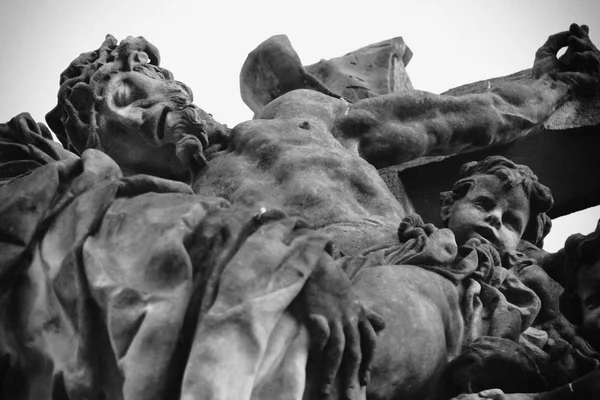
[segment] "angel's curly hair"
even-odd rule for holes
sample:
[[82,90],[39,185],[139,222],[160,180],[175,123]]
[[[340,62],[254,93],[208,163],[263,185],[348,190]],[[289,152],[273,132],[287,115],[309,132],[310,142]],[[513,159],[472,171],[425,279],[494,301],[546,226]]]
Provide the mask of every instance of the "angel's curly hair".
[[[530,202],[530,218],[521,239],[526,240],[539,247],[543,247],[543,240],[550,230],[552,223],[546,213],[552,206],[554,202],[550,189],[539,182],[537,177],[528,166],[517,164],[503,156],[491,156],[481,161],[465,163],[461,168],[459,179],[453,186],[452,190],[440,193],[440,199],[442,210],[442,216],[448,215],[447,211],[455,201],[464,197],[473,186],[477,175],[492,175],[498,177],[507,188],[515,187],[521,184]],[[448,222],[446,218],[442,217],[446,226]]]

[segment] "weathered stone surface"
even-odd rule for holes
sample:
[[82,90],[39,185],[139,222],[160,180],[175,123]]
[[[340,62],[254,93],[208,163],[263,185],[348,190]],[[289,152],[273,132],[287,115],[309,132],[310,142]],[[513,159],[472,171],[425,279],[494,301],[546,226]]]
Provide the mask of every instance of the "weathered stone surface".
[[52,140],[51,133],[45,125],[34,121],[28,113],[22,113],[15,117],[5,124],[0,124],[0,185],[23,174],[28,173],[43,165],[66,158],[76,158],[73,154],[67,151],[58,143]]
[[[229,392],[228,398],[235,398],[248,390],[282,380],[287,390],[303,391],[307,335],[286,310],[320,261],[328,239],[321,234],[303,228],[302,223],[281,213],[257,214],[251,210],[231,209],[224,199],[195,197],[187,185],[150,176],[122,177],[120,169],[109,157],[95,150],[87,150],[80,160],[64,160],[37,168],[29,174],[0,187],[0,267],[1,310],[0,345],[3,363],[1,393],[5,399],[49,398],[53,393],[63,393],[71,399],[103,397],[114,399],[152,399]],[[288,355],[283,359],[266,357],[267,350]],[[283,340],[277,344],[268,342],[274,330]],[[303,344],[296,351],[294,341]],[[282,332],[280,324],[289,328]]]
[[[389,399],[402,397],[417,398],[448,397],[453,394],[444,381],[444,367],[448,361],[460,354],[462,347],[483,336],[502,337],[516,339],[532,322],[540,306],[537,296],[499,263],[499,257],[493,247],[472,240],[458,251],[453,233],[447,229],[439,230],[426,226],[418,216],[407,216],[399,227],[399,243],[370,249],[359,256],[345,259],[343,266],[352,277],[355,288],[365,303],[384,316],[389,325],[381,334],[373,372],[373,380],[366,393],[370,396]],[[540,376],[531,368],[531,373],[541,380]],[[487,317],[483,323],[480,317],[484,313]],[[527,381],[520,381],[524,387]]]
[[[600,107],[600,92],[593,90],[585,95],[579,95],[572,98],[552,113],[552,114],[544,123],[545,130],[555,130],[555,131],[600,125],[600,116],[597,111]],[[533,73],[532,69],[527,69],[502,77],[493,78],[472,83],[453,88],[443,93],[443,95],[458,96],[475,93],[481,93],[487,91],[496,86],[515,82],[527,84],[533,81]]]
[[259,113],[265,106],[278,97],[297,89],[310,89],[353,102],[358,100],[390,93],[403,92],[413,88],[405,69],[413,54],[401,37],[391,39],[367,46],[349,53],[342,57],[322,61],[304,67],[286,35],[277,35],[266,40],[248,55],[240,73],[240,88],[242,99],[255,113]]
[[265,106],[278,97],[293,90],[304,88],[318,91],[333,96],[339,96],[332,92],[321,82],[307,71],[302,65],[299,57],[285,35],[277,35],[266,40],[250,53],[243,65],[240,74],[240,88],[241,96],[245,103],[254,113],[259,113]]
[[[435,206],[438,202],[438,194],[452,182],[461,165],[470,160],[480,160],[491,155],[502,155],[516,162],[526,164],[534,170],[542,182],[552,188],[555,204],[549,215],[554,218],[591,207],[600,204],[600,161],[597,150],[600,145],[600,96],[592,93],[587,95],[573,98],[560,107],[544,122],[543,127],[533,134],[502,146],[449,157],[432,158],[388,168],[379,172],[385,175],[392,188],[397,187],[402,182],[405,193],[413,202],[416,212],[420,213],[425,220],[440,224],[441,220]],[[512,82],[531,82],[531,70],[525,70],[508,76],[482,81],[452,89],[443,94],[448,95],[465,95],[485,92],[496,86]],[[422,184],[423,176],[427,176],[427,185]]]
[[[527,169],[502,158],[468,165],[441,207],[452,231],[403,216],[411,209],[409,184],[393,188],[405,201],[397,202],[376,169],[429,156],[445,156],[508,144],[533,133],[567,99],[580,82],[598,79],[597,63],[577,64],[577,56],[559,66],[555,56],[559,48],[577,39],[570,53],[595,50],[584,29],[574,25],[570,31],[553,36],[537,53],[533,79],[461,96],[439,96],[412,90],[403,73],[411,52],[398,38],[305,69],[285,36],[272,37],[251,53],[241,75],[243,97],[257,115],[230,131],[192,103],[190,90],[159,65],[158,50],[143,38],[128,38],[119,44],[109,35],[98,51],[81,54],[62,75],[59,103],[47,119],[66,147],[81,154],[52,161],[31,150],[16,158],[26,172],[0,187],[4,210],[0,213],[3,256],[0,305],[12,323],[1,325],[0,348],[8,375],[21,385],[4,390],[15,399],[58,391],[77,398],[102,392],[108,398],[153,398],[209,395],[246,399],[284,393],[295,399],[320,392],[319,379],[350,395],[357,394],[367,367],[362,361],[375,359],[375,376],[368,395],[382,397],[438,395],[447,388],[438,385],[449,360],[460,352],[461,346],[485,335],[509,339],[520,346],[520,337],[536,317],[540,299],[508,270],[513,256],[523,263],[533,262],[516,250],[521,237],[539,244],[547,230],[545,213],[552,198]],[[45,147],[44,129],[32,124],[27,134],[12,136],[6,143],[25,141],[31,136]],[[374,353],[375,333],[384,323],[362,303],[390,319],[379,353]],[[318,348],[321,368],[306,370],[309,346],[309,331]],[[348,255],[336,262],[354,267],[354,291],[333,258]],[[474,201],[475,193],[485,195],[487,207]],[[186,184],[161,178],[191,182],[196,196]]]
[[353,102],[366,98],[392,93],[408,91],[414,89],[405,68],[412,57],[412,52],[401,37],[398,37],[367,46],[351,52],[341,57],[328,60],[322,60],[310,66],[306,66],[306,70],[322,82],[328,88],[348,100]]

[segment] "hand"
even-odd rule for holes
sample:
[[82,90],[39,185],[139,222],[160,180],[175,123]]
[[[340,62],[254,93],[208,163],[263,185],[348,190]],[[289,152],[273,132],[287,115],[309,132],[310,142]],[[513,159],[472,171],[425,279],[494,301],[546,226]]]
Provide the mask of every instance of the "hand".
[[370,378],[370,371],[375,351],[376,341],[376,333],[384,329],[385,324],[380,316],[364,308],[354,293],[349,279],[328,254],[324,255],[305,285],[299,299],[311,336],[313,351],[322,361],[317,364],[323,367],[317,376],[322,377],[318,391],[321,396],[326,397],[330,394],[338,371],[341,365],[342,399],[353,399],[358,392],[359,387],[367,384]]
[[563,80],[565,76],[576,83],[576,88],[581,89],[585,89],[597,87],[600,81],[600,52],[596,46],[592,43],[589,37],[589,27],[585,25],[578,26],[577,24],[572,24],[570,28],[571,35],[568,40],[569,46],[566,53],[559,59],[563,63],[567,63],[569,71],[559,74],[558,78]]
[[[600,81],[600,53],[589,37],[589,28],[585,25],[572,24],[569,30],[550,36],[544,45],[537,51],[533,69],[534,78],[538,78],[545,74],[550,74],[556,79],[563,81],[576,89],[588,89],[597,86]],[[565,54],[557,59],[557,54],[560,49],[569,46]]]

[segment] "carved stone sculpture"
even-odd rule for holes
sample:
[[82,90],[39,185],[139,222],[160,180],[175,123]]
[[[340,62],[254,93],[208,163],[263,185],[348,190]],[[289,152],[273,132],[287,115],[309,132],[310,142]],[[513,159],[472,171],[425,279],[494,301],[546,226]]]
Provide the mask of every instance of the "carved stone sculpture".
[[[460,217],[446,215],[451,230],[439,230],[404,216],[412,210],[409,200],[399,203],[376,169],[431,155],[447,155],[508,143],[537,129],[575,90],[598,83],[598,52],[587,37],[587,28],[573,25],[570,31],[552,36],[536,55],[533,81],[458,98],[414,91],[403,69],[412,53],[398,37],[340,58],[304,68],[285,37],[272,37],[250,54],[241,74],[242,95],[256,117],[229,130],[194,104],[191,91],[160,65],[158,50],[143,38],[128,38],[119,44],[110,35],[98,50],[80,55],[62,74],[58,106],[47,115],[47,122],[70,153],[47,144],[47,132],[24,114],[2,128],[4,145],[28,150],[16,155],[2,154],[2,234],[1,305],[10,317],[0,330],[5,383],[12,377],[22,385],[4,393],[36,399],[53,387],[58,396],[83,397],[101,392],[108,398],[160,398],[169,393],[183,398],[204,395],[214,398],[271,398],[276,392],[297,399],[323,391],[344,398],[440,395],[431,385],[441,379],[448,360],[458,354],[463,344],[484,335],[516,341],[537,315],[539,298],[500,266],[500,256],[514,251],[521,237],[539,244],[547,231],[545,222],[531,217],[547,210],[528,203],[537,196],[526,191],[527,212],[507,212],[520,206],[502,200],[502,217],[485,221],[485,228],[464,233],[455,223]],[[478,298],[477,285],[486,287],[486,298],[499,309],[488,308],[490,322],[482,323],[476,307],[462,308],[461,302]],[[379,353],[372,353],[375,334],[383,325],[371,308],[391,319]],[[327,355],[321,369],[307,368],[309,343]],[[374,381],[365,391],[358,388],[367,383],[373,361]],[[442,213],[443,217],[464,195],[462,191]],[[559,61],[556,52],[569,45],[567,56]],[[507,298],[515,287],[523,303]],[[354,292],[341,267],[353,278]],[[471,246],[457,254],[457,244]]]
[[[192,105],[191,93],[170,79],[170,73],[156,66],[158,59],[157,51],[148,44],[130,39],[118,47],[110,37],[97,52],[85,53],[64,72],[57,108],[48,115],[48,123],[65,144],[83,150],[90,147],[102,149],[128,172],[147,172],[181,179],[187,171],[192,173],[192,187],[197,194],[222,197],[236,204],[279,209],[302,218],[332,236],[343,253],[352,254],[379,242],[393,241],[397,226],[410,207],[398,204],[375,169],[401,163],[427,155],[452,154],[509,142],[530,133],[569,97],[569,93],[591,76],[575,72],[583,61],[573,56],[570,64],[562,64],[556,58],[557,51],[573,36],[585,43],[575,51],[581,52],[593,46],[584,30],[576,27],[573,33],[565,32],[552,36],[536,55],[533,82],[496,87],[493,91],[460,97],[439,96],[417,91],[402,91],[408,86],[390,84],[403,77],[396,64],[402,60],[408,61],[410,52],[399,40],[385,42],[378,54],[388,61],[387,67],[350,75],[364,80],[364,88],[351,94],[357,101],[345,100],[346,91],[336,95],[337,86],[328,87],[310,72],[320,68],[304,68],[287,40],[281,37],[269,39],[250,54],[241,74],[242,94],[256,114],[255,119],[239,124],[229,133],[204,112]],[[150,86],[155,93],[175,93],[173,100],[147,95]],[[207,169],[202,151],[208,145],[218,147],[209,151]],[[185,115],[205,123],[178,122]],[[394,77],[381,84],[381,75]],[[77,123],[81,114],[87,122]],[[191,124],[197,128],[185,130]],[[349,55],[343,62],[351,62]]]

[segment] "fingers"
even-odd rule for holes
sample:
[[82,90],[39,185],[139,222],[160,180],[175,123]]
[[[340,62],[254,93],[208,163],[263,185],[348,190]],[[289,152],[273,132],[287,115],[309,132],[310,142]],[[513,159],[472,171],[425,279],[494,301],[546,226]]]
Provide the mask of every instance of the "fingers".
[[424,230],[428,237],[429,236],[438,229],[432,224],[431,223],[427,223],[426,225],[425,223]]
[[353,400],[359,388],[358,377],[359,369],[361,365],[361,340],[357,323],[351,322],[345,327],[344,333],[345,333],[346,348],[344,353],[343,366],[344,376],[343,374],[342,389],[342,399]]
[[178,182],[147,175],[134,175],[122,178],[119,182],[118,195],[131,197],[148,192],[165,193],[171,193],[175,192],[180,193],[193,194],[190,186],[182,182]]
[[345,340],[344,333],[341,327],[335,324],[331,329],[331,333],[330,338],[324,350],[325,353],[323,357],[324,359],[323,376],[322,387],[320,393],[323,398],[327,398],[331,392],[339,367],[340,367],[345,346]]
[[370,375],[375,354],[376,346],[376,332],[373,325],[370,321],[361,321],[359,324],[359,328],[361,339],[362,360],[359,372],[360,385],[364,386],[368,385],[370,381]]
[[386,325],[385,321],[380,315],[369,309],[366,310],[368,320],[376,333],[378,333],[385,329]]
[[328,322],[324,316],[316,314],[312,314],[308,316],[307,324],[311,335],[311,345],[316,352],[321,353],[325,347],[329,338],[331,334]]
[[579,26],[578,24],[572,23],[569,29],[569,32],[573,35],[580,38],[585,38],[587,37],[589,32],[589,28],[587,25],[583,25]]
[[573,66],[573,70],[578,71],[593,71],[598,69],[600,64],[600,56],[591,51],[583,51],[585,52],[577,53],[573,54],[571,62]]
[[585,25],[579,26],[575,24],[572,24],[570,30],[571,36],[568,41],[570,50],[579,52],[592,51],[597,53],[599,51],[596,47],[592,42],[589,37],[589,28]]
[[550,36],[544,44],[540,47],[536,53],[536,61],[549,57],[555,57],[559,50],[564,47],[568,46],[568,40],[571,35],[571,31],[565,31]]
[[502,400],[506,398],[505,393],[500,389],[488,389],[490,390],[486,390],[479,392],[479,396],[483,398],[486,398],[496,400]]
[[591,44],[590,40],[586,37],[587,38],[582,38],[575,36],[571,36],[568,40],[568,44],[571,49],[577,52],[583,52],[591,49]]

